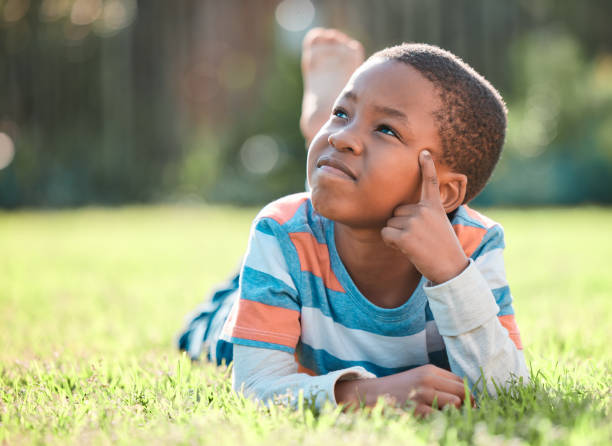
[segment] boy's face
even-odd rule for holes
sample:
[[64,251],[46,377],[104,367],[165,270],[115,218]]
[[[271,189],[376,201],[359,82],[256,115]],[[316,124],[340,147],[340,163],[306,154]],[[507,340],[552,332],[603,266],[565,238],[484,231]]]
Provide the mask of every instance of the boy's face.
[[[433,113],[438,109],[439,101],[434,85],[409,65],[396,61],[374,60],[365,63],[353,75],[336,101],[330,118],[314,138],[310,146],[308,156],[308,177],[314,208],[323,216],[356,228],[381,228],[392,215],[394,209],[399,205],[417,203],[420,197],[421,177],[418,156],[423,149],[428,149],[435,159],[439,159],[440,146],[437,126]],[[438,173],[445,167],[438,163]]]

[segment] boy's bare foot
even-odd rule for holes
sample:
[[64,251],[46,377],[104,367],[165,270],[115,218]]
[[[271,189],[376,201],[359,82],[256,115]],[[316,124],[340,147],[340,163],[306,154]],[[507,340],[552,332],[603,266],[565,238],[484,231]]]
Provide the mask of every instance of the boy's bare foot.
[[334,102],[353,72],[364,60],[364,48],[360,42],[335,29],[313,28],[304,36],[301,64],[304,87],[300,127],[308,147],[312,139],[329,117]]

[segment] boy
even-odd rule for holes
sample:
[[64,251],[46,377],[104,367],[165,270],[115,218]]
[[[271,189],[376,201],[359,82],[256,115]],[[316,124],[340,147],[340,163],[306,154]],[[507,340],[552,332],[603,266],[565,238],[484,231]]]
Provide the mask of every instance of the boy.
[[528,378],[503,267],[503,233],[501,227],[464,205],[481,191],[499,158],[505,134],[506,109],[495,88],[451,53],[428,45],[403,45],[377,52],[355,71],[339,96],[330,117],[311,141],[308,157],[308,182],[312,192],[285,197],[265,207],[255,220],[241,274],[239,296],[233,303],[219,342],[233,344],[234,388],[263,400],[286,394],[290,402],[301,392],[321,406],[327,399],[335,403],[373,405],[380,396],[388,396],[400,404],[413,399],[418,414],[430,413],[433,404],[459,406],[465,398],[462,376],[474,387],[483,374],[490,394],[513,377]]

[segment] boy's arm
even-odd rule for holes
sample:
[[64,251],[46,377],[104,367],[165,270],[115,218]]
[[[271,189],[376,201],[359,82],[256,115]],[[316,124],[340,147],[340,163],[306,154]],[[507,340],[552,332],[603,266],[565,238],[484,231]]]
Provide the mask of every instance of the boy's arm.
[[465,397],[465,389],[462,379],[450,372],[431,365],[427,365],[389,376],[378,378],[361,367],[353,367],[332,372],[324,375],[314,376],[298,372],[298,366],[293,355],[285,352],[240,345],[234,345],[233,389],[241,391],[247,396],[267,402],[272,401],[295,406],[301,393],[307,401],[312,401],[317,408],[321,408],[326,401],[336,404],[343,404],[349,407],[358,407],[362,404],[373,407],[381,396],[403,405],[408,400],[413,400],[417,415],[425,415],[431,412],[435,403],[440,408],[448,405],[461,406]]
[[[496,392],[492,379],[499,385],[503,386],[513,377],[529,378],[522,351],[512,342],[510,330],[504,329],[497,316],[500,311],[488,282],[505,282],[502,258],[495,259],[493,255],[501,255],[501,248],[490,252],[490,264],[498,267],[487,271],[488,276],[486,281],[478,268],[466,255],[448,219],[441,201],[437,173],[430,153],[424,149],[419,155],[422,178],[421,200],[417,203],[404,205],[398,207],[382,232],[383,239],[390,245],[404,253],[421,273],[435,285],[425,288],[433,315],[446,346],[452,371],[460,376],[466,376],[472,387],[484,375],[489,393],[495,396]],[[503,239],[502,229],[498,227],[491,233]],[[517,328],[512,319],[508,325],[511,330]],[[495,243],[495,239],[487,239],[488,243]]]
[[[486,378],[486,389],[490,395],[496,396],[495,384],[502,387],[511,379],[523,378],[524,382],[530,379],[518,336],[518,332],[512,315],[500,316],[508,328],[503,327],[498,315],[508,309],[509,304],[500,310],[489,284],[479,269],[479,265],[470,260],[470,265],[458,276],[442,284],[425,288],[433,315],[440,333],[443,337],[452,371],[460,376],[466,376],[471,386],[476,385],[482,391],[482,378]],[[488,251],[491,256],[501,256],[501,250]],[[503,275],[503,270],[498,272]]]
[[232,383],[234,390],[243,392],[245,396],[252,397],[265,402],[272,401],[295,406],[298,401],[299,395],[302,394],[306,402],[312,401],[319,410],[327,400],[334,404],[338,404],[334,390],[338,382],[359,379],[370,379],[376,376],[361,367],[353,367],[335,371],[321,376],[311,376],[305,373],[299,373],[297,364],[294,355],[283,351],[238,345],[234,345],[234,361]]

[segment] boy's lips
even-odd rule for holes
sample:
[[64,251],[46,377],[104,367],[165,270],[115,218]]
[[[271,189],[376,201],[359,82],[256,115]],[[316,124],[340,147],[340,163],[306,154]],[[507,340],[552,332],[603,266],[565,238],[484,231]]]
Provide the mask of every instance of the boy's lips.
[[351,168],[341,161],[337,159],[330,156],[323,156],[318,159],[316,166],[317,168],[321,168],[326,166],[332,169],[328,169],[332,171],[340,171],[336,174],[342,175],[343,174],[350,178],[351,180],[356,181],[357,178],[356,175]]

